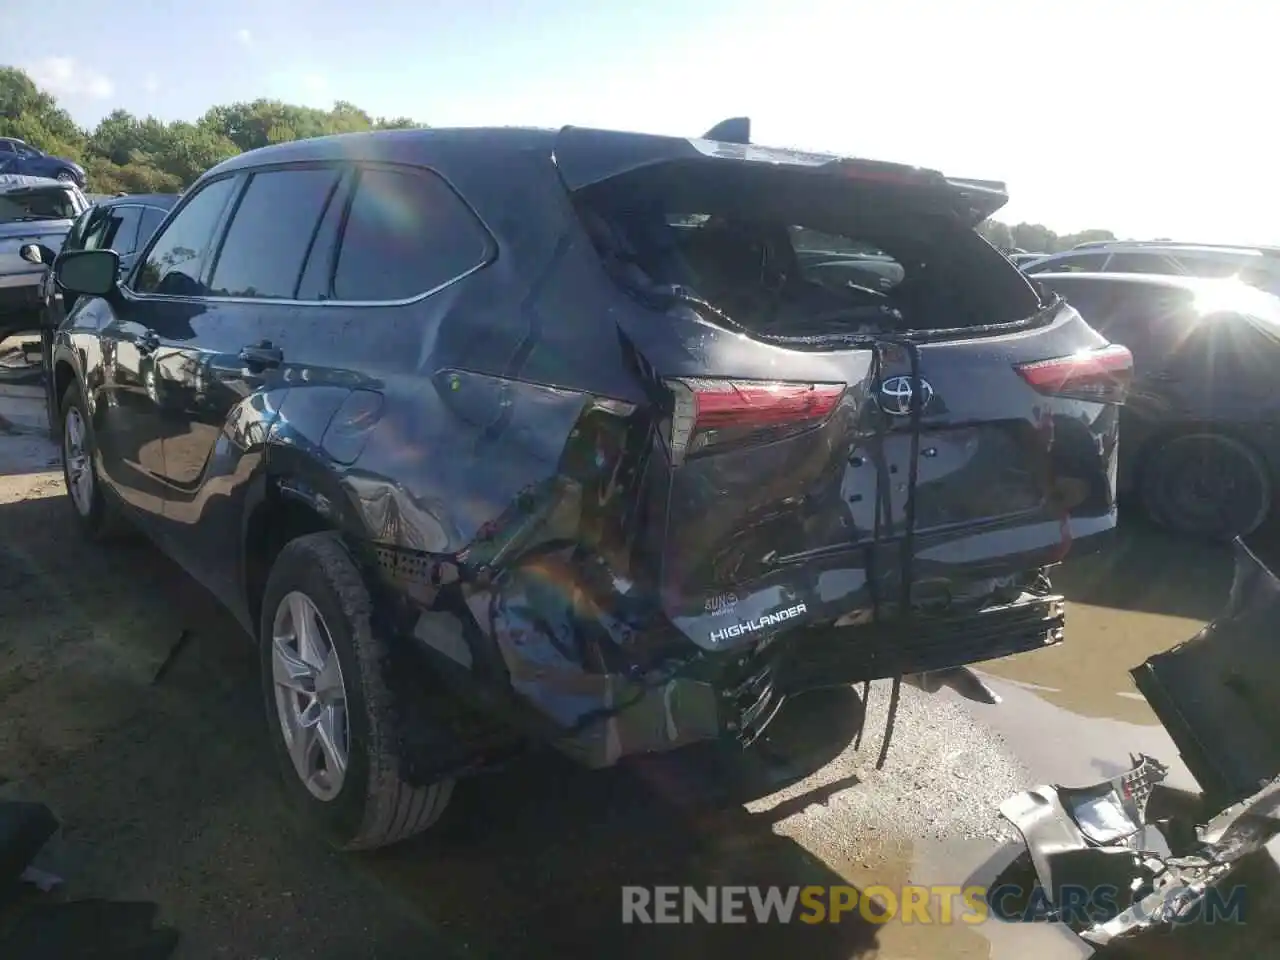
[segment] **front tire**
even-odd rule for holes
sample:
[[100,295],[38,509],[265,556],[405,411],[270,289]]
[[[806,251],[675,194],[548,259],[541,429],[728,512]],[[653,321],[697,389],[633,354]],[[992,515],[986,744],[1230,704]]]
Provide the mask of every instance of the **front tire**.
[[1266,521],[1272,504],[1273,490],[1270,474],[1262,458],[1244,443],[1232,437],[1218,434],[1189,434],[1166,441],[1149,457],[1143,467],[1141,485],[1143,504],[1154,521],[1178,533],[1216,541],[1226,541],[1253,533]]
[[77,177],[70,170],[62,169],[56,174],[55,179],[62,182],[77,183]]
[[293,806],[337,848],[348,850],[375,848],[398,842],[425,830],[439,819],[452,795],[452,778],[424,785],[405,782],[394,718],[394,701],[384,675],[390,653],[373,627],[371,598],[360,573],[338,534],[324,531],[288,542],[271,569],[265,593],[260,626],[260,652],[268,720],[286,792]]

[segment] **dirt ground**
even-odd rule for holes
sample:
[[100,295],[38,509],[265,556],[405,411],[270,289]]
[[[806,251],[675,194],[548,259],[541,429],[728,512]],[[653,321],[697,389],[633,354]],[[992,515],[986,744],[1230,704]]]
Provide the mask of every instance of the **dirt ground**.
[[[65,827],[41,861],[68,879],[66,895],[152,901],[182,937],[179,958],[362,958],[600,956],[852,957],[1074,957],[1086,951],[1062,932],[992,924],[971,928],[849,922],[807,927],[622,927],[620,887],[625,884],[959,883],[992,875],[1016,850],[995,808],[1008,794],[1043,779],[1094,780],[1122,767],[1130,749],[1144,749],[1176,763],[1176,754],[1128,683],[1126,668],[1192,633],[1216,611],[1229,583],[1229,559],[1219,551],[1190,550],[1137,527],[1106,554],[1066,565],[1058,579],[1072,600],[1066,645],[991,666],[1005,703],[989,708],[906,690],[889,764],[875,770],[887,694],[876,687],[865,707],[852,691],[802,701],[785,711],[768,746],[747,756],[712,749],[593,774],[540,754],[463,784],[435,834],[374,855],[338,855],[296,830],[277,793],[251,641],[205,592],[147,544],[105,549],[86,546],[74,529],[52,446],[15,420],[12,408],[0,425],[0,781],[0,796],[39,799],[53,808]],[[157,674],[185,632],[189,639],[157,681]],[[866,715],[863,743],[852,743]]]

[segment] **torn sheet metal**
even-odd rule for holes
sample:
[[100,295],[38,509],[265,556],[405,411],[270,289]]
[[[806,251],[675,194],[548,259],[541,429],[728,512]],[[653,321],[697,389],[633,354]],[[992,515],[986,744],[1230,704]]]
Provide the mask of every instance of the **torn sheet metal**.
[[1131,672],[1136,684],[1173,740],[1189,770],[1209,796],[1226,804],[1250,795],[1280,774],[1280,697],[1275,696],[1280,672],[1280,580],[1240,541],[1235,542],[1235,577],[1224,612],[1193,638],[1151,658]]
[[718,736],[724,728],[718,691],[709,680],[692,675],[700,660],[696,648],[678,644],[679,655],[665,651],[652,633],[626,621],[624,611],[603,609],[599,597],[587,587],[582,566],[548,554],[507,572],[493,585],[487,618],[510,679],[511,688],[557,725],[562,732],[557,746],[590,767],[608,766],[630,753],[663,751]]

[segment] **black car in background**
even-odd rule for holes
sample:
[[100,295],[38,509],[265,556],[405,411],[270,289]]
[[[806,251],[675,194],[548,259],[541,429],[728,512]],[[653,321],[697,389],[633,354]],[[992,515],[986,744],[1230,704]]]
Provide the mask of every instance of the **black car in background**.
[[1037,282],[1065,297],[1101,334],[1130,348],[1134,362],[1134,380],[1123,412],[1119,486],[1122,492],[1133,492],[1155,520],[1182,532],[1220,539],[1253,533],[1269,516],[1275,497],[1280,458],[1280,299],[1239,281],[1153,275],[1149,274],[1037,274]]
[[[131,267],[137,252],[147,241],[179,198],[177,194],[147,194],[143,195],[124,195],[100,201],[89,207],[75,220],[58,250],[41,243],[23,246],[21,257],[37,267],[54,264],[58,252],[94,249],[112,249],[119,255],[122,275]],[[42,353],[51,430],[57,431],[58,423],[56,399],[53,393],[51,370],[53,333],[74,305],[77,295],[62,291],[55,282],[53,271],[46,269],[39,285],[37,300],[38,320],[42,343]]]
[[[53,358],[69,505],[91,538],[133,523],[218,596],[260,644],[264,699],[280,764],[298,811],[345,849],[392,843],[430,826],[448,801],[454,781],[531,739],[549,742],[591,767],[724,735],[751,743],[791,695],[818,687],[926,673],[1061,641],[1064,607],[1043,573],[1071,547],[1113,530],[1118,414],[1132,361],[1056,296],[1045,297],[973,229],[1007,200],[1001,183],[950,179],[929,170],[715,140],[572,129],[481,129],[375,132],[292,142],[242,154],[211,169],[187,192],[123,278],[109,249],[66,251],[54,269],[63,289],[84,297],[57,332]],[[858,273],[870,249],[898,265],[875,290],[832,266],[847,254]]]
[[[112,249],[119,255],[122,275],[131,268],[138,250],[143,246],[179,199],[178,194],[140,194],[120,196],[98,201],[76,220],[61,247],[61,251]],[[50,311],[49,326],[56,327],[75,302],[75,294],[63,294],[48,273],[42,293],[43,308]]]

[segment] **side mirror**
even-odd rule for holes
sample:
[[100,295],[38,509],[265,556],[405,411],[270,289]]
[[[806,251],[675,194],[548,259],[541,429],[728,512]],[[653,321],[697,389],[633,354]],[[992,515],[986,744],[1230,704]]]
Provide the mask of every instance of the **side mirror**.
[[119,255],[108,248],[65,252],[56,259],[54,266],[55,280],[64,291],[80,295],[97,296],[107,296],[115,290],[118,282]]
[[19,251],[19,255],[24,261],[36,265],[50,266],[56,258],[56,254],[51,248],[39,243],[24,244]]

